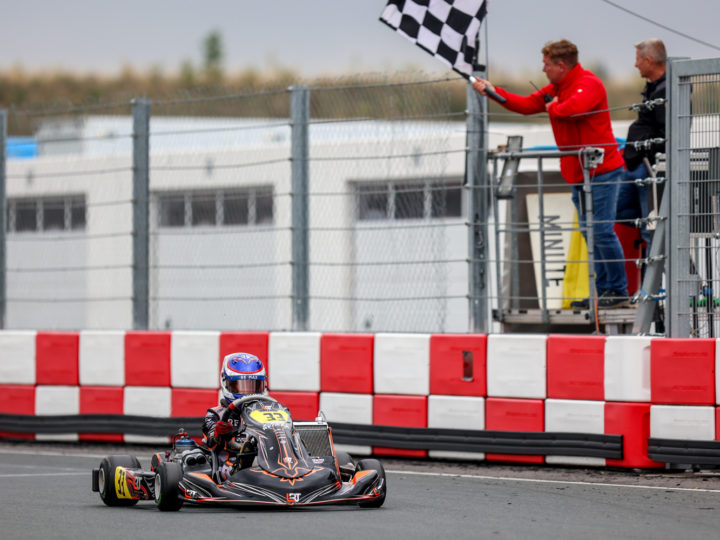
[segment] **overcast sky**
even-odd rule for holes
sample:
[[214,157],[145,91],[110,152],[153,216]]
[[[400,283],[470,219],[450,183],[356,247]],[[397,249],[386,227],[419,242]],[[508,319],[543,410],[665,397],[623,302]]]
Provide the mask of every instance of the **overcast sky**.
[[[412,67],[425,72],[442,72],[445,67],[377,20],[387,0],[115,0],[0,0],[0,70],[5,71],[17,65],[30,72],[63,70],[84,73],[116,74],[126,65],[142,72],[157,66],[168,73],[176,73],[185,59],[197,65],[201,64],[201,40],[213,30],[220,31],[225,46],[225,71],[231,73],[250,68],[262,71],[278,67],[289,68],[306,77],[321,75],[384,72]],[[534,75],[540,83],[543,79],[539,49],[548,40],[567,38],[579,45],[581,62],[587,65],[602,63],[613,76],[634,76],[634,42],[650,37],[660,37],[667,43],[669,55],[696,58],[720,57],[719,51],[673,34],[612,7],[600,0],[490,0],[486,26],[490,69]],[[614,0],[630,9],[695,38],[720,46],[720,0]]]

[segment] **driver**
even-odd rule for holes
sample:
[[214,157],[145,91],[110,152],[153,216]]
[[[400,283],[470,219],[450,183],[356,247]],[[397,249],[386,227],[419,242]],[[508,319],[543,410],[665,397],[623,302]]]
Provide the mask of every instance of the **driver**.
[[218,476],[221,482],[227,479],[238,458],[238,454],[230,449],[228,443],[235,438],[241,445],[240,453],[247,450],[250,443],[244,435],[244,427],[237,415],[226,422],[221,419],[229,404],[235,400],[249,394],[266,394],[266,371],[262,362],[255,355],[240,352],[227,355],[223,361],[220,375],[222,397],[218,406],[209,409],[204,419],[202,429],[207,447],[216,455],[218,462]]

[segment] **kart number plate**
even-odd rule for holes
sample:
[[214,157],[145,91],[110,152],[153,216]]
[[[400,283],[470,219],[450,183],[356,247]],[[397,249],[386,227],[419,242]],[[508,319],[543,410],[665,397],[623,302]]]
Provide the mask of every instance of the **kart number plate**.
[[125,469],[121,467],[116,467],[115,474],[115,481],[116,495],[118,499],[131,499],[133,498],[128,488],[127,483],[127,473]]
[[289,417],[287,413],[283,411],[263,411],[255,410],[250,413],[251,418],[260,423],[266,424],[267,423],[284,423],[288,421]]

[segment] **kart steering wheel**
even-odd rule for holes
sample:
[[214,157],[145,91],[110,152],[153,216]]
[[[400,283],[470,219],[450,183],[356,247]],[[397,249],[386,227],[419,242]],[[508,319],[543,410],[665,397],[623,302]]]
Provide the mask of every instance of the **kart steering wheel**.
[[[237,399],[228,405],[221,418],[222,421],[226,422],[231,418],[238,416],[242,409],[243,404],[254,401],[263,401],[277,403],[277,400],[269,396],[261,394],[250,394]],[[228,446],[230,450],[238,451],[243,447],[234,438],[228,441]]]
[[221,420],[227,422],[229,418],[238,415],[242,408],[243,404],[253,401],[264,401],[277,403],[277,400],[269,396],[261,394],[250,394],[237,399],[230,403],[222,415]]

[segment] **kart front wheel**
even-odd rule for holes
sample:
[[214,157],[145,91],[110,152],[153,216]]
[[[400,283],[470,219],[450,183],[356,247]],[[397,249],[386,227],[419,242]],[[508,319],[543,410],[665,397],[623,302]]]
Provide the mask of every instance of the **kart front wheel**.
[[101,461],[98,473],[98,486],[101,499],[107,506],[115,507],[124,506],[131,506],[138,503],[137,499],[122,498],[118,497],[116,482],[117,483],[116,475],[118,475],[117,467],[138,469],[141,467],[139,461],[135,457],[128,455],[112,455],[105,458]]
[[179,497],[179,483],[182,479],[182,468],[179,463],[162,461],[158,465],[155,472],[154,491],[156,507],[162,511],[178,511],[182,506],[184,501]]
[[375,498],[359,503],[359,506],[365,508],[378,508],[382,506],[385,500],[387,488],[387,483],[386,476],[383,465],[377,459],[363,459],[358,461],[356,467],[356,471],[370,470],[374,470],[377,472],[379,481],[376,485],[376,488],[380,491],[380,495]]

